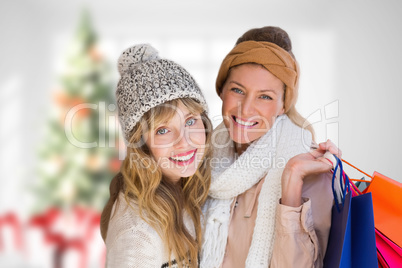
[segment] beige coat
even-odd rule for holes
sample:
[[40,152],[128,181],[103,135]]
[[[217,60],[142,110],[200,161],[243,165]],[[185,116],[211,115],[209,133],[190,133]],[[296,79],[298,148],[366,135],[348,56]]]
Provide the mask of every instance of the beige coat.
[[[323,260],[327,245],[331,220],[331,209],[333,200],[331,188],[331,182],[332,174],[327,173],[305,178],[303,188],[304,205],[296,208],[281,205],[279,199],[276,217],[275,242],[270,267],[323,267]],[[257,216],[258,198],[263,179],[252,188],[238,196],[232,205],[227,246],[222,268],[244,268],[249,248],[251,244],[255,220]]]

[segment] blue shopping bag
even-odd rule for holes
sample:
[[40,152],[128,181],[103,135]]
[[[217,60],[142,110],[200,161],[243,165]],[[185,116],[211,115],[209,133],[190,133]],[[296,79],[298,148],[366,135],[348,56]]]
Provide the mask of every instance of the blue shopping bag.
[[[343,171],[342,164],[339,160],[334,172],[333,181],[333,188],[335,203],[332,209],[332,215],[331,226],[327,249],[324,259],[324,267],[327,268],[346,268],[350,267],[357,268],[377,268],[378,264],[376,246],[372,197],[371,193],[362,194],[357,196],[352,196],[347,175]],[[336,192],[336,180],[340,185],[341,196]],[[339,179],[335,179],[338,166],[341,169]]]

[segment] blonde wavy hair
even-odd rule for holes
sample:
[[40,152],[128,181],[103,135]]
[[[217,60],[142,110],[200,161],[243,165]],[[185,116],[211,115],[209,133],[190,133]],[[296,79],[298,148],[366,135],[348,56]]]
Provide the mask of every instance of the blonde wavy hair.
[[[150,224],[159,234],[169,252],[169,257],[172,253],[181,268],[183,264],[190,267],[198,267],[198,254],[201,247],[202,238],[201,217],[201,208],[207,197],[211,180],[211,170],[210,161],[212,154],[211,138],[212,130],[212,124],[202,106],[196,101],[190,98],[183,98],[170,101],[165,103],[171,105],[159,105],[147,112],[133,130],[127,150],[127,155],[122,164],[121,171],[112,181],[110,185],[110,198],[102,213],[101,220],[101,234],[105,241],[112,208],[114,203],[117,199],[118,193],[123,192],[128,205],[132,198],[138,205],[141,218]],[[181,103],[194,115],[200,114],[206,130],[206,145],[203,160],[193,176],[182,178],[178,184],[172,184],[163,174],[151,154],[150,150],[143,140],[143,135],[154,127],[173,118],[175,111],[172,107],[176,107]],[[193,221],[195,229],[195,238],[188,232],[183,221],[183,214],[185,210]],[[136,155],[136,161],[132,161],[131,155]],[[169,258],[169,266],[174,263]]]

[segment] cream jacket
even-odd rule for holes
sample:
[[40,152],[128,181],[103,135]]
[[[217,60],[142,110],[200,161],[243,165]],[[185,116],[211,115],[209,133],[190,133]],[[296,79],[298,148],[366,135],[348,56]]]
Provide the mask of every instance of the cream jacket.
[[[107,251],[106,256],[106,267],[111,268],[151,268],[168,267],[169,258],[161,238],[153,228],[139,216],[138,207],[134,201],[130,203],[132,207],[128,206],[123,193],[120,193],[118,198],[113,207],[113,208],[105,242]],[[189,216],[185,213],[184,220],[186,227],[192,235],[195,235],[194,226]],[[176,265],[171,265],[172,268],[179,267]],[[174,260],[173,255],[170,260]]]

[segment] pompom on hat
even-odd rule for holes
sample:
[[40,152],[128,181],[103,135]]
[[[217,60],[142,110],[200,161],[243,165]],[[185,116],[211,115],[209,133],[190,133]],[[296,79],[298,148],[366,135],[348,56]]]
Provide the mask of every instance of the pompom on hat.
[[180,65],[170,60],[159,58],[158,53],[153,47],[148,44],[140,44],[129,48],[124,51],[118,60],[118,70],[121,77],[117,85],[116,96],[119,120],[123,131],[126,142],[130,140],[130,134],[134,127],[145,113],[151,109],[165,102],[180,98],[192,98],[199,102],[207,112],[207,105],[204,97],[199,87],[191,75]]

